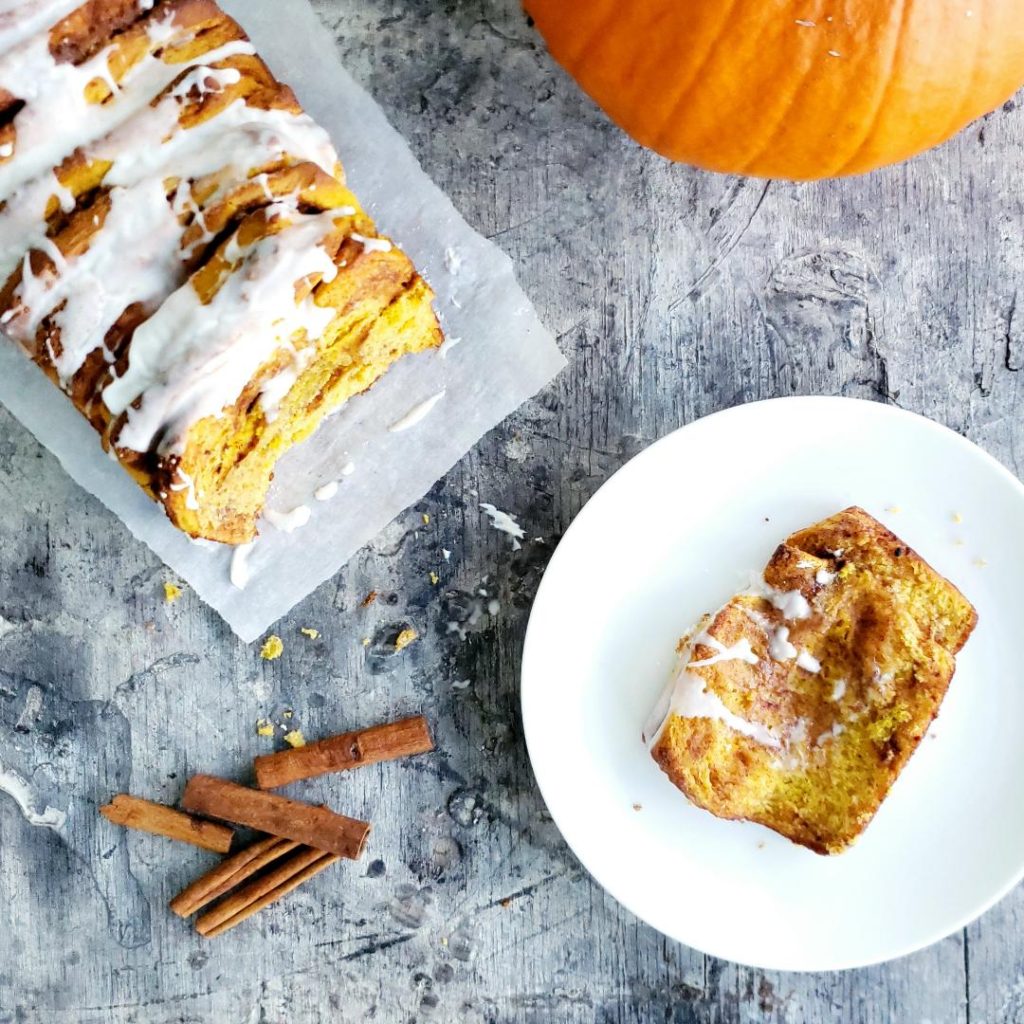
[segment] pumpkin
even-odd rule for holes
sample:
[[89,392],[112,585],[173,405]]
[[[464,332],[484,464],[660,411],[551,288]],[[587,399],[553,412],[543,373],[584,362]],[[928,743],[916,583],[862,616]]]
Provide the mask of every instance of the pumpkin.
[[1024,5],[1018,0],[562,0],[525,0],[526,7],[555,57],[620,126],[640,142],[673,159],[718,171],[768,177],[807,179],[862,173],[907,158],[947,139],[973,119],[1005,102],[1024,81]]

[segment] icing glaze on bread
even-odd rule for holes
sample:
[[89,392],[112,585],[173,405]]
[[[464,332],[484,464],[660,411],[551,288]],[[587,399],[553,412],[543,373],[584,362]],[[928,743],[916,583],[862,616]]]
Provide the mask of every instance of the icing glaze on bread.
[[165,509],[173,522],[192,536],[238,544],[252,540],[277,459],[348,398],[369,387],[401,355],[439,345],[442,338],[431,304],[432,294],[402,251],[382,237],[347,187],[331,141],[262,62],[240,28],[210,0],[93,0],[79,5],[37,0],[18,4],[0,18],[0,307],[0,328],[28,352],[98,430],[106,447]]

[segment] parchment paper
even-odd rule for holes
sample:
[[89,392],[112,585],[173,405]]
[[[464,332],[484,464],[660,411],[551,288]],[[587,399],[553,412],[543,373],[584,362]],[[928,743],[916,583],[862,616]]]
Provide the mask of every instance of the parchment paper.
[[[284,512],[304,503],[313,510],[309,524],[289,535],[263,522],[249,561],[253,577],[243,592],[232,586],[228,574],[232,548],[193,542],[169,524],[164,514],[102,450],[96,434],[65,397],[13,343],[0,343],[0,400],[58,458],[68,473],[112,510],[248,642],[254,639],[328,577],[400,512],[423,495],[485,433],[547,383],[564,365],[563,357],[514,278],[511,263],[501,251],[469,227],[444,194],[429,179],[378,106],[341,66],[333,41],[305,0],[221,0],[222,7],[242,24],[277,77],[292,86],[308,112],[330,132],[344,164],[349,185],[385,233],[402,246],[437,293],[436,307],[448,338],[462,339],[443,356],[434,352],[403,358],[367,393],[352,400],[280,462],[267,507]],[[445,394],[421,422],[397,434],[387,429],[421,402],[443,389]],[[312,491],[332,479],[342,481],[333,500],[314,501]],[[348,476],[341,473],[347,462],[355,467]]]

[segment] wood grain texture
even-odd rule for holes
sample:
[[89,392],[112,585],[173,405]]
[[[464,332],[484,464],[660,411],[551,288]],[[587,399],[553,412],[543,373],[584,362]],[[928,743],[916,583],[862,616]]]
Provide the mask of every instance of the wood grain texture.
[[[1023,471],[1024,197],[1018,182],[1024,115],[1014,102],[932,154],[864,179],[806,185],[744,181],[673,166],[623,138],[550,61],[513,0],[318,0],[346,60],[469,221],[504,247],[571,363],[554,384],[481,442],[442,482],[274,628],[286,644],[281,659],[265,663],[189,592],[170,606],[163,601],[164,567],[0,410],[0,762],[30,778],[40,800],[70,812],[63,833],[28,827],[11,800],[0,796],[0,1021],[39,1024],[394,1022],[677,1024],[1000,1024],[1024,1020],[1024,891],[1018,890],[967,930],[913,957],[869,970],[812,976],[758,972],[711,959],[655,934],[596,888],[564,845],[536,790],[520,732],[517,672],[528,609],[553,546],[586,500],[630,455],[676,427],[737,402],[788,394],[845,394],[898,403],[964,432],[1019,474]],[[329,735],[422,711],[434,726],[435,754],[304,782],[301,796],[376,823],[363,862],[339,864],[215,943],[206,944],[166,908],[167,900],[216,862],[212,855],[124,832],[113,837],[95,810],[110,792],[133,789],[172,804],[192,772],[229,775],[282,743],[255,732],[261,717],[312,736]],[[533,539],[517,553],[477,509],[483,500],[515,514]],[[388,640],[409,624],[423,639],[397,654]]]

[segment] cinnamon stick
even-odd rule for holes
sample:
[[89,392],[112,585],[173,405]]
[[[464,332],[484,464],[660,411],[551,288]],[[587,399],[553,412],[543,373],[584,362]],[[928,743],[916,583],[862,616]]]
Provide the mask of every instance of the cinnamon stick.
[[216,907],[199,918],[196,923],[196,930],[205,937],[212,938],[227,931],[297,887],[303,882],[340,859],[337,855],[314,849],[304,848],[273,871],[262,877],[256,879],[224,900]]
[[299,844],[292,840],[271,836],[252,844],[230,857],[189,885],[170,901],[170,909],[181,917],[186,918],[253,876],[268,864],[295,849]]
[[342,734],[292,749],[255,758],[254,767],[257,784],[262,790],[278,788],[293,782],[333,772],[337,772],[375,763],[430,751],[433,745],[426,719],[421,715]]
[[114,796],[111,803],[100,807],[100,814],[115,824],[186,842],[219,853],[226,853],[230,848],[234,833],[232,829],[224,825],[200,820],[167,806],[123,793]]
[[257,790],[208,775],[196,775],[188,781],[181,805],[190,811],[240,824],[347,858],[355,859],[360,856],[370,830],[369,823],[341,815],[324,808]]

